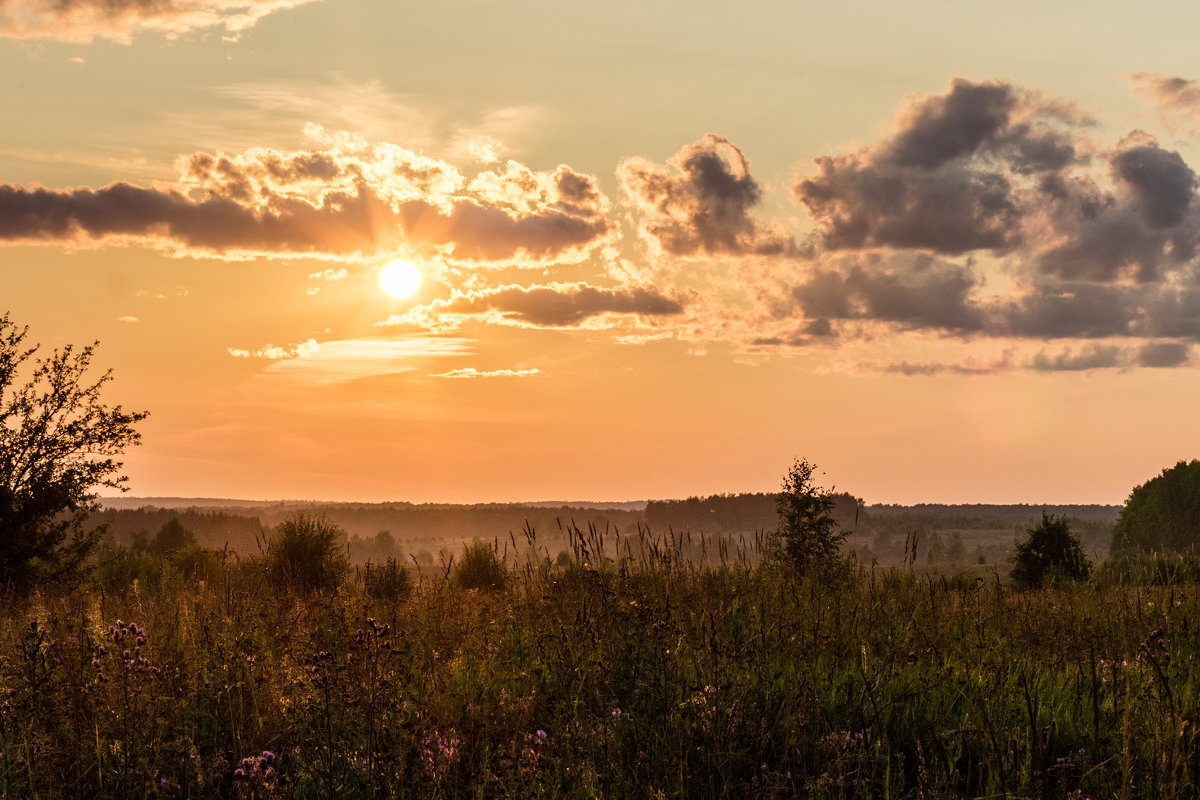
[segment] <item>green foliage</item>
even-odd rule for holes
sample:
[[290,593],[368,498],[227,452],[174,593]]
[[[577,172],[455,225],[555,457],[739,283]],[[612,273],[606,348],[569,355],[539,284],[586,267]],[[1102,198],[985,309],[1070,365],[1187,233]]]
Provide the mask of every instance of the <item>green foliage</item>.
[[1111,550],[1116,554],[1134,551],[1150,552],[1160,550],[1182,551],[1200,546],[1200,459],[1188,462],[1182,461],[1141,485],[1133,489],[1114,527]]
[[128,590],[135,581],[143,585],[150,585],[157,581],[160,573],[160,564],[148,553],[143,550],[109,543],[100,547],[92,579],[99,587],[110,592],[122,592]]
[[465,546],[461,557],[454,569],[453,576],[454,584],[460,588],[496,591],[503,588],[508,577],[508,571],[492,547],[482,542],[474,542]]
[[404,565],[395,558],[389,557],[383,564],[366,563],[362,571],[362,581],[364,593],[372,599],[394,602],[406,600],[413,591],[412,578]]
[[24,344],[29,329],[16,326],[6,314],[0,317],[0,585],[23,589],[40,580],[61,580],[75,573],[102,538],[103,529],[86,527],[87,515],[97,508],[97,488],[126,489],[118,456],[141,439],[133,426],[147,416],[146,412],[125,412],[121,406],[107,406],[100,401],[101,388],[112,378],[108,371],[94,381],[86,378],[97,344],[76,350],[70,344],[44,358],[35,357],[39,347]]
[[800,574],[832,566],[839,560],[841,547],[849,531],[840,530],[833,513],[838,498],[835,494],[816,485],[813,475],[817,467],[805,460],[797,459],[784,477],[781,493],[776,497],[779,521],[776,537],[778,549],[777,557]]
[[1053,582],[1057,579],[1086,579],[1089,573],[1090,566],[1077,536],[1072,532],[1067,518],[1050,515],[1043,511],[1041,522],[1027,531],[1028,537],[1016,543],[1013,568],[1010,576],[1016,585],[1022,588],[1038,588]]
[[345,532],[322,516],[313,516],[302,511],[281,522],[268,542],[266,558],[271,579],[278,586],[305,593],[334,591],[340,586],[348,568],[348,560],[341,546],[346,538]]

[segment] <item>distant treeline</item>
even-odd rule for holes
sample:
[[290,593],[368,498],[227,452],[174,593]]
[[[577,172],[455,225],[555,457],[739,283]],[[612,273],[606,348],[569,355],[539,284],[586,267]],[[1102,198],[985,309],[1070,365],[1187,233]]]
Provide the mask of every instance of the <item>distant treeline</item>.
[[[720,537],[738,537],[777,527],[776,494],[747,493],[648,501],[643,510],[565,506],[485,504],[473,505],[382,503],[377,504],[286,502],[265,504],[171,508],[107,508],[94,516],[93,521],[108,524],[117,543],[130,545],[140,537],[150,537],[172,518],[177,518],[202,546],[256,553],[276,525],[300,511],[322,516],[346,531],[355,559],[362,559],[419,553],[424,560],[433,560],[446,544],[473,540],[511,542],[515,546],[526,547],[523,531],[532,530],[537,536],[537,547],[552,556],[568,543],[563,531],[571,527],[619,530],[628,535],[642,525],[656,532],[671,530]],[[1090,547],[1105,548],[1120,507],[1096,505],[867,505],[849,493],[837,494],[834,515],[843,528],[854,531],[856,536],[897,537],[941,531],[1019,532],[1037,522],[1042,511],[1068,517]]]

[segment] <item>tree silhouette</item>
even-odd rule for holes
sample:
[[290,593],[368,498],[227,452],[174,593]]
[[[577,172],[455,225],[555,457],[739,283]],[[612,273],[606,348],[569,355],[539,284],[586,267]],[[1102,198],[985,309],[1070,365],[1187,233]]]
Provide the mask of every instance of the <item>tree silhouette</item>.
[[0,319],[0,586],[24,588],[39,580],[60,578],[76,571],[104,533],[101,528],[86,530],[86,517],[97,508],[98,488],[126,489],[118,456],[141,440],[133,425],[146,418],[148,412],[127,412],[120,406],[108,406],[100,401],[101,390],[111,379],[111,369],[92,382],[85,378],[98,343],[77,349],[69,344],[43,359],[36,356],[39,346],[25,344],[29,327],[17,327],[6,312]]
[[1027,538],[1017,543],[1011,578],[1020,588],[1038,588],[1058,578],[1075,579],[1085,579],[1089,574],[1090,566],[1078,537],[1072,532],[1067,518],[1048,514],[1043,510],[1041,522],[1033,528],[1029,529]]
[[1132,490],[1114,528],[1111,548],[1114,553],[1128,553],[1132,551],[1187,550],[1200,546],[1200,461],[1193,460],[1189,462],[1182,461]]
[[779,525],[776,535],[778,542],[778,557],[801,574],[819,567],[831,565],[839,559],[841,546],[849,531],[841,530],[832,513],[836,505],[836,495],[817,486],[813,477],[816,466],[803,459],[797,459],[784,477],[781,493],[777,497]]

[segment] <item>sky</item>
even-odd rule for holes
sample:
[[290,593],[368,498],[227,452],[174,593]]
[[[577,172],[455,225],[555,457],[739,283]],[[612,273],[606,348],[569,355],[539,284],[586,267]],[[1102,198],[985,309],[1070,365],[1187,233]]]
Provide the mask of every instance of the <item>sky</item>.
[[[114,371],[104,398],[150,414],[124,464],[132,495],[419,502],[657,499],[776,489],[794,458],[817,464],[823,484],[876,503],[1122,503],[1132,488],[1197,451],[1200,440],[1200,71],[1193,56],[1200,5],[1178,2],[922,2],[603,2],[314,0],[0,0],[0,305],[44,350],[100,341],[94,364]],[[385,266],[409,262],[420,282],[409,296],[391,296],[380,281]]]

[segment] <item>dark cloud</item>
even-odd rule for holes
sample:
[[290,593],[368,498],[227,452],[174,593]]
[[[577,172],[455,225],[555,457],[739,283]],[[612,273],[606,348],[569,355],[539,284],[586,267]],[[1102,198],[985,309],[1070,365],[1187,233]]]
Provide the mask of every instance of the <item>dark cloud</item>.
[[982,330],[986,321],[985,313],[969,297],[977,282],[969,271],[955,265],[927,257],[918,257],[882,260],[869,257],[839,269],[821,268],[809,280],[791,288],[791,295],[807,317],[814,321],[837,319],[865,319],[895,323],[904,328],[918,329],[927,328],[963,333]]
[[1080,280],[1110,282],[1128,278],[1141,282],[1157,281],[1165,270],[1176,269],[1192,260],[1197,246],[1197,226],[1192,209],[1192,200],[1198,184],[1197,176],[1177,152],[1162,149],[1153,139],[1139,132],[1127,137],[1107,158],[1118,192],[1106,195],[1089,182],[1079,179],[1055,184],[1058,202],[1053,218],[1045,218],[1061,243],[1031,255],[1041,272],[1071,281]]
[[[915,97],[901,113],[893,136],[853,153],[814,159],[815,171],[797,182],[793,195],[808,208],[826,252],[803,284],[786,286],[787,303],[776,300],[772,308],[777,318],[800,312],[809,320],[858,320],[888,323],[897,328],[1037,340],[1093,339],[1086,349],[1041,356],[1036,368],[1056,370],[1189,363],[1186,345],[1148,345],[1141,353],[1097,340],[1147,338],[1200,340],[1200,265],[1196,264],[1200,225],[1194,200],[1200,180],[1182,156],[1137,130],[1108,151],[1099,151],[1084,137],[1091,121],[1065,103],[1005,83],[955,80],[943,95]],[[970,265],[979,251],[990,251],[991,274],[1005,273],[1019,289],[999,295],[972,271],[933,257],[959,255]],[[1181,104],[1200,98],[1200,88],[1188,81],[1156,81],[1154,91]],[[944,365],[898,364],[904,374],[930,374],[951,369]],[[835,251],[860,251],[858,258],[830,258]],[[1106,166],[1110,181],[1095,173]]]
[[933,172],[903,169],[869,163],[860,155],[815,158],[818,174],[797,184],[794,194],[804,204],[822,232],[824,245],[831,249],[874,247],[915,248],[953,254],[979,249],[1008,250],[1020,240],[1019,217],[1008,178],[998,173],[978,173],[949,167]]
[[790,234],[758,223],[749,212],[761,199],[760,187],[750,174],[750,163],[736,146],[724,137],[709,133],[702,140],[684,148],[664,167],[642,159],[628,159],[619,166],[618,175],[623,190],[637,205],[642,216],[641,232],[669,254],[680,256],[709,255],[782,254],[791,251],[793,244]]
[[953,160],[971,156],[986,143],[994,143],[1000,133],[1008,127],[1010,117],[1019,101],[1013,88],[998,82],[976,84],[960,79],[953,82],[950,90],[945,96],[921,98],[910,107],[902,120],[902,130],[881,150],[879,162],[905,167],[933,169]]
[[1190,360],[1191,344],[1182,342],[1152,342],[1145,345],[1138,350],[1137,361],[1138,365],[1144,367],[1159,368],[1178,367],[1187,365]]
[[216,252],[237,251],[327,252],[342,253],[373,251],[379,245],[398,243],[388,206],[361,185],[356,191],[328,193],[319,208],[295,198],[275,198],[268,208],[242,206],[235,198],[210,197],[194,200],[174,190],[149,189],[116,182],[100,189],[81,188],[58,191],[0,184],[0,241],[75,241],[121,237],[149,240],[172,246]]
[[492,175],[465,188],[454,167],[395,149],[375,160],[324,152],[279,153],[261,148],[233,158],[200,153],[181,159],[182,175],[176,185],[151,189],[118,182],[100,189],[82,188],[59,190],[0,185],[0,241],[79,241],[126,238],[166,247],[215,253],[319,253],[329,255],[372,254],[403,245],[437,251],[451,258],[483,262],[528,259],[540,262],[571,256],[606,238],[612,227],[604,212],[606,203],[593,178],[562,167],[548,174],[524,170],[530,185]]
[[482,205],[470,199],[461,199],[454,203],[448,213],[428,202],[416,200],[405,203],[398,209],[398,219],[408,239],[421,243],[450,246],[453,257],[481,261],[510,259],[523,253],[538,259],[552,258],[571,249],[583,247],[605,235],[609,229],[609,222],[600,215],[583,217],[555,209],[544,209],[537,213],[517,216],[500,207]]
[[994,322],[991,331],[998,334],[1037,339],[1072,338],[1096,338],[1131,335],[1136,304],[1130,301],[1135,299],[1127,288],[1085,283],[1048,283],[1036,287],[1034,291],[1005,305]]
[[1083,371],[1114,368],[1122,366],[1123,351],[1121,347],[1104,345],[1091,345],[1076,352],[1068,348],[1052,356],[1043,352],[1038,354],[1029,365],[1031,369],[1039,371]]
[[1181,262],[1189,258],[1195,247],[1192,234],[1185,230],[1158,233],[1148,232],[1133,214],[1119,208],[1111,208],[1093,219],[1082,221],[1062,244],[1032,256],[1034,262],[1042,273],[1055,276],[1068,281],[1087,280],[1099,282],[1110,282],[1127,277],[1143,282],[1157,280],[1164,265]]
[[434,315],[478,315],[494,312],[511,321],[536,327],[561,327],[574,326],[600,314],[623,314],[658,316],[678,314],[683,310],[681,304],[651,288],[641,287],[604,288],[579,283],[575,284],[540,286],[508,286],[458,293],[445,300],[435,300],[428,308]]
[[825,246],[834,249],[877,247],[915,248],[953,255],[979,249],[1005,252],[1024,244],[1028,194],[1059,185],[1048,179],[1082,160],[1069,131],[1084,120],[1068,108],[1001,82],[975,83],[958,78],[945,95],[919,97],[902,113],[896,135],[876,146],[853,154],[815,158],[817,174],[800,180],[793,190],[797,199],[805,205],[821,233]]
[[935,362],[914,363],[906,361],[885,365],[883,371],[887,374],[924,377],[947,374],[952,375],[968,376],[989,375],[998,373],[1008,368],[1007,363],[1003,361],[988,365],[969,363],[959,364]]
[[296,7],[312,0],[241,0],[235,3],[224,0],[0,0],[0,36],[11,38],[46,38],[72,42],[89,42],[97,38],[129,43],[137,34],[153,31],[172,38],[198,31],[220,29],[228,39],[252,27],[261,18],[271,13]]
[[1129,186],[1147,226],[1156,229],[1178,226],[1183,220],[1197,188],[1197,176],[1177,152],[1164,150],[1155,143],[1151,142],[1119,151],[1113,155],[1110,161],[1115,178]]

